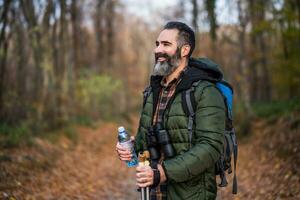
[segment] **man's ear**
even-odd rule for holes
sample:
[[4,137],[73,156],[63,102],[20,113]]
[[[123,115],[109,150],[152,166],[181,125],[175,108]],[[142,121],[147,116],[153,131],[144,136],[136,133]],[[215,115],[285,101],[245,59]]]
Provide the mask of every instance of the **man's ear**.
[[188,56],[189,53],[191,49],[190,45],[183,45],[181,49],[181,56],[184,57]]

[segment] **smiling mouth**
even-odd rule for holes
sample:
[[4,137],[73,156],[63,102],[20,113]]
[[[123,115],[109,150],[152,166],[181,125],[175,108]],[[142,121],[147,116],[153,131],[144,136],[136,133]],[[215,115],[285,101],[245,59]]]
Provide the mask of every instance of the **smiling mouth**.
[[166,61],[166,58],[164,57],[158,57],[157,61],[161,62]]

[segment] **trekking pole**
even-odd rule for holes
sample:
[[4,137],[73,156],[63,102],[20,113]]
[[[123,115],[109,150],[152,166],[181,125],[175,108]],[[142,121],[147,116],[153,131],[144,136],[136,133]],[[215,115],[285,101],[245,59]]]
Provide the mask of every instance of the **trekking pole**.
[[[142,152],[144,153],[139,153],[139,166],[149,166],[150,164],[148,160],[150,156],[149,152],[147,151]],[[147,188],[141,188],[141,200],[150,200],[150,191],[149,187],[145,187]]]

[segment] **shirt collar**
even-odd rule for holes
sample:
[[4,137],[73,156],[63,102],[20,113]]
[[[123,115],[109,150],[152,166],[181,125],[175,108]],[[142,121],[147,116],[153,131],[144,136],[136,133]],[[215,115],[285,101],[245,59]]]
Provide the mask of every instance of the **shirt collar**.
[[178,82],[182,77],[187,68],[186,66],[179,74],[178,72],[178,75],[171,80],[167,85],[166,81],[166,77],[163,77],[163,78],[160,83],[162,87],[167,87],[172,85]]

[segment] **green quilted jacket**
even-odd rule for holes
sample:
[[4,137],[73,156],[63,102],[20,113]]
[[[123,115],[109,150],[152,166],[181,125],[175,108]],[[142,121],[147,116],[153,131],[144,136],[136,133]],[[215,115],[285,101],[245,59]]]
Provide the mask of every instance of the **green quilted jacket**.
[[[214,168],[215,163],[218,159],[221,152],[225,126],[225,107],[223,97],[215,86],[214,82],[222,79],[222,74],[215,63],[207,59],[195,59],[191,58],[188,66],[181,77],[182,79],[176,89],[174,97],[170,100],[164,113],[164,128],[168,131],[176,156],[172,158],[164,160],[162,164],[167,177],[168,199],[173,200],[210,200],[216,198],[217,189]],[[142,110],[138,132],[136,138],[135,149],[137,153],[147,149],[146,133],[151,125],[154,110],[157,104],[159,92],[161,88],[160,83],[162,77],[156,76],[152,76],[150,84],[153,90],[147,99]],[[192,146],[190,147],[187,127],[188,119],[182,107],[182,91],[189,89],[194,81],[202,80],[195,89],[196,108],[192,142]]]

